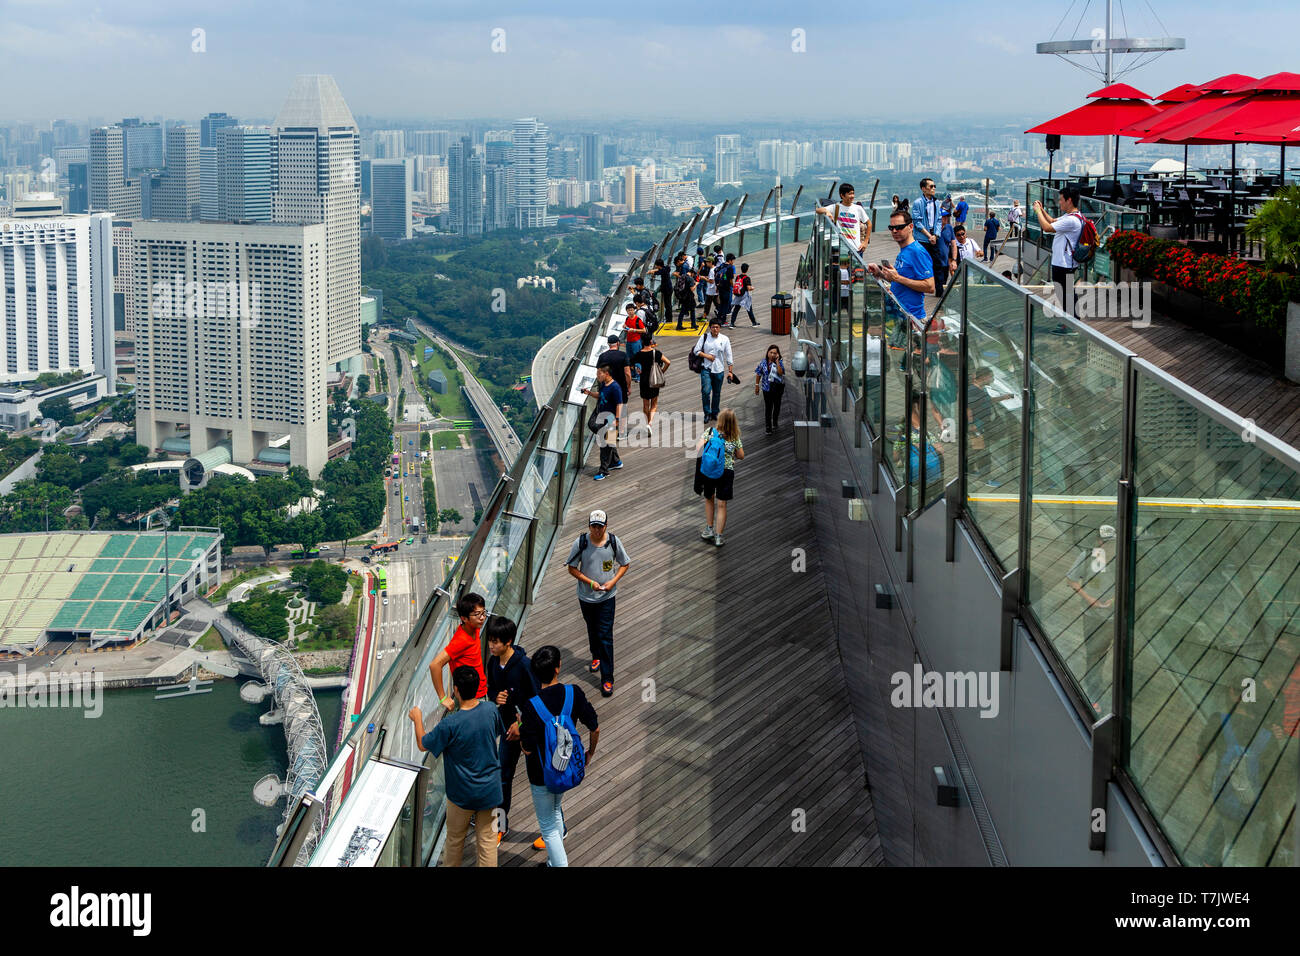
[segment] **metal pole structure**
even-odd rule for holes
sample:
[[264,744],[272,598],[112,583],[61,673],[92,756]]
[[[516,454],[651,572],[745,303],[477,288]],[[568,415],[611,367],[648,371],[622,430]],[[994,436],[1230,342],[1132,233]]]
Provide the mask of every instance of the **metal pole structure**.
[[164,605],[164,627],[170,623],[170,569],[168,536],[170,519],[164,518],[164,568],[165,582]]
[[[1106,23],[1106,33],[1105,72],[1104,87],[1109,87],[1113,82],[1113,53],[1110,42],[1113,34],[1113,0],[1107,0]],[[1103,165],[1111,165],[1110,137],[1106,143],[1107,147]],[[1118,173],[1117,164],[1109,171],[1118,179]],[[1116,164],[1117,162],[1118,136],[1114,136],[1114,147],[1116,151]]]
[[775,210],[776,220],[775,243],[775,276],[773,294],[780,293],[781,273],[780,251],[781,233],[782,189],[780,176],[778,173],[775,186],[776,194]]

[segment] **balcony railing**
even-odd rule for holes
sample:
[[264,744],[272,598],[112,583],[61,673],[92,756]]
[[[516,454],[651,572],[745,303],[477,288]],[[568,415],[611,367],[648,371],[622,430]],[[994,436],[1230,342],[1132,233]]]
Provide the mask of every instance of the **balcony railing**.
[[[823,373],[843,385],[840,407],[830,411],[852,437],[862,474],[887,483],[897,502],[893,538],[912,580],[912,520],[942,499],[946,504],[948,561],[953,559],[955,522],[964,522],[1002,583],[1004,602],[1035,636],[1081,718],[1113,762],[1106,775],[1117,779],[1170,860],[1188,864],[1287,865],[1297,862],[1295,820],[1300,747],[1300,453],[978,262],[967,260],[945,298],[923,319],[908,317],[886,287],[867,276],[838,296],[841,263],[862,270],[866,264],[819,221],[800,265],[801,336],[823,343]],[[1002,668],[1011,667],[1011,630],[1003,624]]]
[[[645,274],[658,257],[670,264],[678,251],[719,243],[737,255],[771,247],[777,240],[776,210],[770,194],[757,216],[743,219],[747,196],[700,213],[679,225],[630,266],[600,310],[548,403],[542,407],[509,473],[501,477],[483,509],[481,521],[451,572],[423,609],[412,634],[344,740],[325,777],[292,809],[269,865],[337,865],[340,858],[379,865],[428,865],[441,845],[444,828],[444,783],[442,761],[419,751],[407,713],[414,706],[439,720],[444,713],[429,679],[429,665],[460,623],[453,609],[457,598],[470,591],[483,595],[489,614],[509,616],[523,627],[593,437],[585,426],[593,404],[581,391],[595,380],[594,362],[612,328],[621,328],[624,298],[633,277]],[[796,192],[781,219],[782,242],[806,240],[813,211],[796,212],[801,192]],[[323,835],[314,847],[309,840],[318,817],[325,820]],[[797,259],[791,259],[790,276],[793,280]]]

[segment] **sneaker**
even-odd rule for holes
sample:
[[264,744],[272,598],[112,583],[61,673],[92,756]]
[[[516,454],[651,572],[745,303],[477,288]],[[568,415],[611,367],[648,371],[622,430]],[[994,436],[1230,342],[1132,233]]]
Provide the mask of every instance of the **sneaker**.
[[707,540],[714,537],[714,531],[712,525],[706,525],[701,532],[701,538]]
[[759,326],[759,324],[756,320],[751,320],[751,326],[755,328]]
[[600,667],[600,659],[593,659],[589,665],[589,671],[593,673],[599,671]]
[[604,472],[598,472],[593,476],[593,480],[598,481],[603,480],[609,476]]
[[[546,845],[544,840],[542,837],[538,837],[533,843],[533,847],[535,850],[544,851],[546,850]],[[538,865],[544,865],[543,863]]]
[[1074,332],[1062,323],[1049,331],[1052,334],[1063,335],[1074,334]]
[[607,698],[612,696],[613,690],[613,685],[612,681],[602,682],[600,691],[602,696]]
[[624,463],[621,460],[611,466],[611,470],[619,470],[624,467]]
[[996,489],[1001,487],[1002,483],[993,479],[989,479],[986,483],[987,487]]
[[766,426],[765,429],[765,433],[770,435],[771,433],[772,435],[773,430],[771,426]]
[[715,534],[714,539],[714,546],[721,547],[724,543],[722,534]]

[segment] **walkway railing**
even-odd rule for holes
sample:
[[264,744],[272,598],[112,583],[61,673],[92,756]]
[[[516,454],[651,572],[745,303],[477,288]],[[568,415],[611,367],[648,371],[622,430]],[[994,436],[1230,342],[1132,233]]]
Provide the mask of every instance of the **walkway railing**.
[[[585,426],[594,404],[580,391],[595,382],[594,362],[612,328],[621,328],[622,305],[633,277],[645,274],[658,257],[670,264],[677,251],[719,243],[735,254],[767,248],[776,242],[776,209],[768,201],[757,216],[741,220],[747,197],[732,207],[730,201],[681,223],[629,267],[603,305],[549,401],[542,407],[509,473],[502,476],[484,507],[481,521],[446,580],[426,604],[408,640],[341,745],[334,760],[315,788],[292,807],[270,866],[296,865],[305,840],[323,824],[323,833],[308,865],[333,867],[341,859],[385,865],[429,865],[440,847],[444,829],[444,787],[442,762],[418,750],[407,711],[418,705],[427,718],[440,719],[444,712],[433,691],[428,667],[460,623],[453,608],[457,599],[469,590],[484,596],[489,614],[509,616],[523,627],[593,437]],[[782,242],[806,241],[813,211],[795,212],[800,197],[797,192],[781,217]],[[798,259],[791,257],[789,276],[793,280]]]
[[868,277],[844,300],[836,294],[841,263],[866,266],[824,223],[817,224],[800,266],[804,311],[798,335],[822,343],[824,371],[843,387],[840,407],[831,411],[854,437],[862,473],[885,483],[897,502],[893,540],[912,579],[914,518],[943,499],[947,512],[947,554],[916,555],[916,562],[952,561],[957,521],[970,530],[1003,588],[1002,668],[1010,669],[1015,618],[1033,633],[1103,756],[1093,788],[1116,779],[1169,859],[1189,864],[1288,865],[1297,862],[1295,819],[1300,746],[1300,452],[974,260],[964,262],[953,286],[925,320],[908,319],[886,288]]
[[[1094,276],[1107,277],[1111,276],[1111,261],[1106,246],[1109,237],[1117,231],[1126,230],[1147,231],[1150,216],[1143,211],[1082,195],[1078,211],[1094,222],[1101,243],[1088,269]],[[1051,218],[1060,217],[1059,198],[1059,181],[1036,180],[1027,183],[1025,203],[1022,225],[1026,242],[1037,247],[1039,261],[1050,255],[1051,236],[1044,234],[1033,209],[1033,202],[1041,201],[1047,215]]]

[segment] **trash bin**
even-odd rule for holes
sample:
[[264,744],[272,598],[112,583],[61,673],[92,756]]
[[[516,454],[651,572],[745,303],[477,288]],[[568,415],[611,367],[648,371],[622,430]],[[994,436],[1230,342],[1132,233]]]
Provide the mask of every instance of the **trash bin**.
[[791,313],[793,297],[787,293],[777,293],[772,296],[770,305],[771,317],[771,330],[773,335],[789,335],[791,331]]

